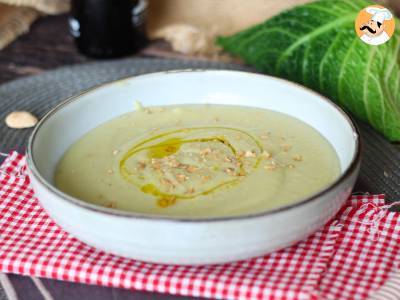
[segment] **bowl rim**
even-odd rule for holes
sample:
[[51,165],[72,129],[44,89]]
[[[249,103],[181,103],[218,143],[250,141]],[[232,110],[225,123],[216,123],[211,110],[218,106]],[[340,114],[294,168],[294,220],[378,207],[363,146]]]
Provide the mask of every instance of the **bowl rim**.
[[[56,195],[59,198],[81,208],[97,213],[118,217],[159,221],[196,223],[229,221],[251,219],[272,215],[291,210],[317,200],[322,196],[333,190],[353,174],[357,170],[361,160],[361,153],[362,145],[360,137],[360,132],[353,120],[343,109],[326,97],[314,91],[295,82],[269,75],[235,70],[206,68],[208,69],[189,68],[163,71],[128,76],[115,80],[105,82],[84,90],[77,94],[67,98],[58,104],[43,116],[35,127],[29,138],[26,153],[26,160],[28,168],[37,181],[51,193]],[[113,85],[121,82],[139,77],[166,75],[172,73],[184,73],[187,72],[192,73],[196,72],[223,73],[228,73],[245,76],[254,76],[268,78],[289,85],[294,88],[301,89],[317,97],[332,107],[343,116],[352,129],[355,145],[354,153],[349,165],[338,178],[329,185],[317,192],[305,198],[289,204],[264,211],[231,216],[191,218],[169,216],[165,215],[156,215],[125,211],[99,206],[69,195],[61,191],[43,177],[36,167],[35,161],[33,157],[33,146],[36,136],[45,122],[49,119],[56,113],[61,110],[72,102],[79,101],[81,97],[98,89]]]

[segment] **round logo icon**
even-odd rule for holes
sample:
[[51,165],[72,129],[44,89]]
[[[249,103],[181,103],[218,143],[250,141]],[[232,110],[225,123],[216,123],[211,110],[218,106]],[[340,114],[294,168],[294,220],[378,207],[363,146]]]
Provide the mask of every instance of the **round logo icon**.
[[386,8],[382,6],[378,5],[372,5],[367,7],[360,11],[356,20],[355,25],[355,29],[357,34],[364,43],[371,45],[380,45],[386,43],[392,36],[394,32],[395,28],[395,20],[393,14]]

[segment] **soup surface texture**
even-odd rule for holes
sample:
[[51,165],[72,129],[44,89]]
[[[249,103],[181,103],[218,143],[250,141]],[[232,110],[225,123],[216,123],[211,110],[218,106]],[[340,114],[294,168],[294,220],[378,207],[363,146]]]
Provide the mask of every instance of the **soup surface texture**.
[[94,204],[126,211],[149,214],[198,218],[239,215],[260,212],[296,202],[316,193],[337,179],[340,173],[339,161],[335,151],[329,142],[312,127],[299,120],[285,114],[263,109],[229,105],[182,105],[184,106],[142,107],[109,121],[88,132],[67,150],[58,165],[55,176],[56,186],[65,193]]

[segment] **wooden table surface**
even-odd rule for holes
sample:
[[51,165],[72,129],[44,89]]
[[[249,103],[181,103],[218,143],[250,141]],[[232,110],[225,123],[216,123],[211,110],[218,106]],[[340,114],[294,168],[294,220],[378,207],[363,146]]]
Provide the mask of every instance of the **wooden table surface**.
[[40,73],[46,70],[65,65],[85,62],[90,60],[79,54],[75,47],[72,38],[68,35],[67,20],[66,16],[40,18],[31,28],[31,31],[27,34],[22,36],[6,48],[0,51],[0,83],[15,79],[22,76]]

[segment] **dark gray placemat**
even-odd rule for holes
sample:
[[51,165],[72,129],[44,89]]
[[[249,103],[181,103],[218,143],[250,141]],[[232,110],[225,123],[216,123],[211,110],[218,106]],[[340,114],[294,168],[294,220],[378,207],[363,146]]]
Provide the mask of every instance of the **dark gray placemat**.
[[[200,68],[252,70],[242,66],[222,63],[187,60],[188,61],[164,59],[127,59],[67,67],[39,75],[23,78],[0,86],[0,152],[8,152],[14,149],[23,151],[27,138],[32,130],[14,130],[6,127],[3,120],[8,113],[14,110],[26,110],[30,111],[39,117],[43,115],[56,104],[68,97],[88,88],[104,82],[128,76],[164,70],[188,68]],[[355,191],[375,193],[386,193],[388,201],[400,200],[400,151],[389,143],[366,124],[359,123],[362,134],[363,148],[363,159],[361,171]],[[97,299],[108,299],[112,293],[112,298],[135,299],[145,299],[143,293],[130,293],[114,288],[112,292],[105,292],[105,288],[95,287],[45,280],[45,286],[54,293],[57,289],[56,299],[70,299],[74,298],[91,299],[95,293]],[[17,276],[11,276],[11,280],[15,286],[25,286],[22,281],[30,279]],[[28,299],[29,291],[19,291],[20,299]],[[166,296],[152,296],[146,299],[172,299]]]
[[[211,62],[188,60],[154,59],[125,59],[122,60],[88,64],[62,68],[39,75],[20,79],[0,86],[0,120],[4,119],[6,114],[14,110],[28,110],[41,117],[56,104],[66,98],[92,86],[108,81],[128,76],[164,70],[187,68],[202,68],[252,70],[239,65]],[[389,200],[400,199],[400,151],[373,130],[366,124],[359,123],[363,139],[363,160],[361,173],[355,190],[364,192],[377,193],[386,193]],[[13,149],[22,150],[31,130],[15,130],[7,128],[1,120],[0,125],[0,134],[1,138],[0,151],[7,152]]]

